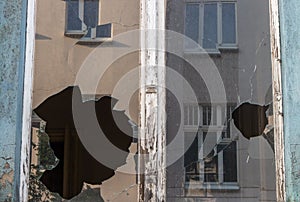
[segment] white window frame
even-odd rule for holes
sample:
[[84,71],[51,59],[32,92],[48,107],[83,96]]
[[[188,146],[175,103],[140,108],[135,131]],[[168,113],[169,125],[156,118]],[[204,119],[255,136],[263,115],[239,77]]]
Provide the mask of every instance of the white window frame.
[[88,37],[86,35],[88,32],[89,31],[87,26],[84,21],[84,4],[86,0],[77,0],[79,4],[78,5],[78,16],[81,21],[81,29],[79,30],[68,30],[67,24],[68,22],[68,6],[66,3],[66,22],[65,35],[77,38],[80,38],[79,42],[82,43],[95,43],[102,42],[106,41],[107,42],[112,40],[113,32],[113,25],[112,23],[108,23],[111,25],[111,31],[110,29],[111,36],[109,37],[97,37],[97,30],[96,32],[98,26],[103,26],[100,24],[101,20],[101,0],[98,0],[98,18],[97,27],[95,27],[90,29],[91,35],[92,36]]
[[[194,120],[191,121],[189,120],[187,122],[184,120],[185,125],[184,126],[184,135],[186,135],[185,133],[190,132],[197,133],[198,139],[198,159],[203,159],[203,147],[202,149],[203,141],[203,134],[207,131],[217,133],[217,139],[217,143],[222,143],[228,144],[233,141],[236,141],[236,150],[238,150],[238,142],[235,137],[230,136],[228,137],[222,138],[222,134],[225,130],[226,133],[227,126],[224,122],[228,117],[226,116],[228,108],[227,105],[219,104],[215,104],[211,105],[211,112],[215,109],[216,111],[216,125],[203,125],[203,107],[206,107],[210,105],[202,105],[200,104],[197,110],[199,112],[193,114],[193,118],[195,114],[198,114],[198,119],[199,125],[189,124],[190,123],[195,123]],[[223,151],[218,152],[218,182],[204,182],[205,175],[204,170],[204,163],[199,163],[199,181],[189,182],[185,181],[186,188],[191,189],[205,189],[228,190],[240,190],[239,183],[239,171],[238,158],[239,160],[238,152],[236,152],[237,164],[237,173],[236,171],[237,178],[237,182],[224,182],[223,169]],[[184,110],[192,108],[194,109],[197,104],[193,103],[185,103],[184,106]],[[222,116],[222,110],[225,110],[225,120]],[[232,131],[232,123],[228,126],[230,127],[230,131]],[[212,121],[214,113],[211,113],[211,118]],[[184,168],[184,176],[186,176],[186,171]],[[186,112],[184,112],[184,116],[186,117]],[[188,119],[192,118],[187,116]],[[189,109],[187,115],[190,111]],[[218,142],[220,140],[221,138],[221,142]]]
[[[79,18],[81,19],[82,25],[82,31],[86,31],[87,29],[87,27],[85,23],[84,22],[84,1],[86,0],[78,0],[79,2]],[[99,0],[99,4],[100,2],[100,0]],[[100,14],[100,9],[99,12]]]
[[[87,31],[87,27],[85,23],[84,22],[84,1],[86,0],[77,0],[79,3],[78,7],[79,11],[79,16],[78,16],[79,18],[82,22],[81,30],[68,30],[66,26],[66,34],[77,34],[75,33],[81,34],[79,33],[83,34]],[[98,12],[98,25],[100,25],[101,19],[101,0],[97,0],[99,1]],[[67,2],[66,4],[66,8],[65,9],[67,13]],[[68,13],[65,14],[68,15]],[[67,16],[66,17],[67,19]]]
[[[86,33],[87,29],[87,27],[84,22],[84,1],[86,0],[77,0],[79,3],[78,7],[79,11],[79,16],[78,16],[81,21],[81,30],[68,30],[67,24],[68,22],[67,17],[68,19],[68,12],[67,14],[68,6],[66,1],[66,4],[65,10],[66,12],[66,23],[65,34],[68,35],[84,35]],[[99,0],[99,4],[100,2],[100,0]],[[99,12],[100,14],[100,11]]]
[[[237,23],[238,25],[237,16],[237,0],[186,0],[185,2],[184,17],[186,19],[186,5],[191,4],[199,5],[199,31],[198,29],[199,34],[197,43],[202,47],[204,27],[204,5],[207,4],[211,4],[216,3],[217,5],[217,41],[216,48],[214,49],[208,49],[202,48],[202,50],[198,47],[199,48],[187,48],[185,44],[184,48],[185,52],[201,52],[204,50],[208,53],[216,54],[220,54],[220,50],[224,49],[231,50],[238,50],[238,40]],[[235,32],[236,36],[235,43],[223,43],[222,40],[222,4],[226,4],[224,3],[234,3],[235,5]],[[185,34],[186,25],[186,21],[185,19],[184,21],[184,32]]]

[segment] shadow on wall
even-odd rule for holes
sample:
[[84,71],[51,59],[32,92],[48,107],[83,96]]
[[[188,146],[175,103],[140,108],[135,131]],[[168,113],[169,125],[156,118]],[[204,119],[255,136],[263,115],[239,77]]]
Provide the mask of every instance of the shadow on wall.
[[[68,87],[57,94],[50,97],[34,110],[37,115],[47,123],[44,132],[49,135],[50,141],[50,146],[53,150],[55,155],[59,160],[58,164],[52,158],[54,167],[50,169],[44,168],[45,172],[36,176],[51,192],[55,192],[64,198],[69,199],[79,194],[82,190],[84,182],[91,184],[100,184],[114,175],[117,168],[125,164],[129,151],[129,147],[133,140],[132,133],[132,129],[128,118],[123,111],[117,111],[112,109],[117,102],[114,98],[107,96],[102,97],[98,100],[92,100],[83,102],[81,92],[78,87]],[[113,163],[108,167],[99,162],[87,151],[78,135],[79,131],[81,139],[97,140],[97,151],[100,157],[106,157]],[[74,113],[72,109],[72,100],[75,111],[77,117],[75,121],[73,117]],[[105,140],[109,140],[112,145],[106,145]],[[39,138],[43,134],[43,130],[40,130]],[[113,152],[117,148],[122,152]],[[41,153],[39,159],[43,159],[41,155],[48,155]],[[88,187],[86,192],[93,190]]]

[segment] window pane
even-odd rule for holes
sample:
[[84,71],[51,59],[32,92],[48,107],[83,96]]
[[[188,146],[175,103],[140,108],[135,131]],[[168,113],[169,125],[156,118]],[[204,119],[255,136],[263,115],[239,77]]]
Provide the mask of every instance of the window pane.
[[236,23],[235,8],[235,4],[233,3],[223,3],[222,6],[222,43],[230,43],[228,44],[236,43]]
[[79,18],[79,1],[77,0],[68,0],[67,3],[67,30],[71,31],[72,30],[82,30],[82,22]]
[[186,6],[186,10],[185,27],[185,32],[186,36],[192,39],[196,42],[198,43],[199,35],[199,5],[197,4],[187,4]]
[[211,106],[203,106],[203,125],[207,125],[206,126],[211,124],[211,115],[212,117],[211,110]]
[[208,159],[205,163],[204,171],[205,171],[204,177],[204,181],[207,182],[218,182],[218,156],[215,156],[210,159]]
[[188,125],[188,106],[184,106],[184,125]]
[[216,152],[215,151],[215,146],[217,138],[217,134],[215,133],[210,132],[208,133],[205,132],[203,135],[203,150],[204,170],[204,181],[207,182],[218,182],[218,156]]
[[97,26],[96,29],[96,37],[111,37],[112,33],[111,34],[112,25],[110,22],[109,24],[101,25]]
[[207,106],[207,124],[205,125],[211,125],[212,123],[211,122],[211,118],[212,114],[210,113],[212,113],[211,106]]
[[217,125],[217,106],[212,106],[212,111],[213,121],[212,125]]
[[186,175],[186,180],[190,181],[191,179],[195,180],[199,180],[198,160],[198,139],[197,134],[195,138],[195,133],[185,133],[185,147],[188,148],[184,156],[184,163]]
[[193,125],[193,107],[191,104],[189,107],[189,125]]
[[84,3],[84,22],[88,28],[92,28],[96,27],[98,23],[99,9],[99,0],[85,0]]
[[203,24],[204,22],[203,31],[203,48],[208,49],[214,49],[216,48],[217,38],[217,4],[215,3],[213,4],[205,4],[204,7],[204,17]]
[[235,141],[233,142],[223,150],[223,172],[224,182],[237,182],[237,162],[236,147],[236,143]]
[[199,121],[198,120],[198,106],[194,106],[194,124],[192,125],[198,125]]

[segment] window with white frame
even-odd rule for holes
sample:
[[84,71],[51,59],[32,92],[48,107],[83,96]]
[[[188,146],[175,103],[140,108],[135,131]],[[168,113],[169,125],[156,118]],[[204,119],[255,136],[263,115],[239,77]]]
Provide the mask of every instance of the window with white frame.
[[85,36],[81,39],[86,40],[104,38],[111,38],[112,34],[112,23],[100,25],[99,21],[100,11],[100,0],[66,0],[66,35],[70,36],[79,35]]
[[185,181],[189,186],[194,185],[204,188],[206,185],[210,185],[210,189],[217,188],[231,188],[236,189],[237,187],[238,176],[237,161],[237,143],[235,139],[231,134],[231,124],[230,119],[233,109],[233,105],[207,105],[185,104],[184,109],[184,135],[186,152],[184,156],[185,176]]
[[[198,3],[192,2],[186,3],[185,14],[185,35],[190,38],[194,41],[198,43],[202,48],[208,51],[216,51],[217,49],[228,48],[237,48],[236,9],[236,2],[228,0],[228,1],[220,1],[202,1]],[[196,47],[187,43],[185,48],[187,50],[191,49],[195,49]]]

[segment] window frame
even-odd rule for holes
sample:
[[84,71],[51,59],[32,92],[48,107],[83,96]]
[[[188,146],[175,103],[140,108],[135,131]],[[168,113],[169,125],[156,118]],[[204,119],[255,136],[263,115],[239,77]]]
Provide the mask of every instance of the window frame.
[[[65,35],[83,35],[85,34],[87,30],[87,26],[85,24],[83,18],[84,20],[84,1],[86,0],[68,0],[66,1],[65,10]],[[68,27],[69,18],[68,9],[68,1],[78,1],[78,16],[80,20],[81,18],[81,30],[69,30]],[[100,0],[99,0],[99,4],[100,2]],[[99,12],[100,14],[100,9]]]
[[[31,131],[30,125],[31,125],[32,95],[33,71],[34,67],[33,63],[34,53],[34,46],[35,40],[34,40],[36,24],[35,20],[36,14],[36,1],[32,0],[29,0],[26,8],[26,24],[27,24],[26,31],[26,40],[21,44],[26,45],[25,52],[25,76],[22,77],[26,78],[24,82],[27,86],[24,91],[23,107],[22,111],[23,113],[22,120],[23,130],[22,128],[21,154],[16,154],[21,159],[17,166],[20,168],[21,175],[16,177],[17,184],[16,185],[16,193],[13,194],[23,201],[28,201],[28,192],[29,164],[29,153],[31,145],[30,143]],[[275,159],[276,167],[276,199],[283,202],[290,195],[286,195],[289,189],[286,190],[285,167],[284,149],[285,147],[284,142],[283,117],[282,108],[283,106],[282,99],[277,99],[274,103],[274,109],[275,135],[278,137],[275,145],[277,154]],[[273,98],[282,94],[281,67],[281,61],[280,24],[281,22],[279,18],[279,4],[278,0],[270,1],[270,16],[271,20],[270,24],[272,32],[271,33],[271,54],[273,71],[272,69],[273,81]],[[138,195],[142,197],[145,192],[139,192]]]
[[[238,24],[237,17],[237,0],[186,0],[185,2],[184,15],[184,34],[186,34],[186,6],[189,4],[194,4],[199,6],[199,21],[198,40],[196,43],[200,45],[196,48],[189,48],[184,45],[184,51],[188,53],[201,52],[206,51],[204,52],[215,54],[220,54],[220,50],[238,50],[238,33],[237,28]],[[217,4],[217,39],[216,48],[203,48],[203,44],[204,26],[204,5],[206,4]],[[223,39],[222,33],[223,35],[222,18],[222,5],[227,3],[233,3],[235,6],[235,43],[223,43]]]
[[[185,188],[190,189],[200,189],[223,190],[240,190],[239,181],[239,157],[238,148],[239,144],[236,138],[231,136],[227,137],[222,137],[223,132],[226,132],[228,127],[230,127],[230,131],[232,131],[232,122],[228,123],[230,124],[221,123],[229,119],[227,116],[227,109],[233,109],[235,105],[231,104],[223,105],[225,104],[216,104],[210,105],[206,104],[184,103],[184,110],[188,108],[188,113],[191,106],[194,110],[198,104],[198,121],[199,125],[185,125],[191,121],[189,120],[186,122],[184,119],[184,129],[183,127],[184,140],[188,132],[198,133],[196,135],[198,139],[197,149],[198,155],[198,160],[203,157],[203,151],[201,148],[203,144],[203,139],[204,133],[211,132],[216,133],[217,143],[219,139],[222,139],[220,144],[228,144],[228,145],[232,142],[236,143],[236,178],[236,182],[224,182],[224,172],[223,159],[224,157],[223,150],[217,154],[218,162],[217,172],[218,178],[218,182],[205,182],[205,173],[204,169],[205,165],[204,163],[199,163],[199,181],[189,182],[191,181],[186,181],[186,167],[184,167],[184,174]],[[216,125],[203,125],[203,107],[208,107],[211,106],[211,113],[214,107],[216,111]],[[225,117],[222,117],[222,109],[226,109],[225,112]],[[211,120],[213,120],[213,116],[211,116]],[[194,123],[194,119],[190,122]],[[195,114],[193,113],[193,119]],[[188,115],[187,118],[191,118]],[[184,111],[185,116],[186,118],[186,114]]]
[[[79,43],[95,43],[102,42],[106,41],[107,42],[112,40],[113,32],[113,24],[111,23],[103,24],[99,23],[101,22],[101,0],[97,0],[98,2],[97,26],[89,28],[84,21],[85,8],[84,8],[86,0],[68,0],[66,1],[65,10],[65,36],[66,36],[74,38],[80,38]],[[68,9],[68,1],[78,1],[78,17],[81,21],[81,29],[75,30],[69,30],[68,27],[69,20]],[[109,31],[110,33],[110,37],[106,36],[97,36],[97,29],[105,29],[105,25],[106,26],[110,27]],[[86,35],[90,34],[90,36]]]

